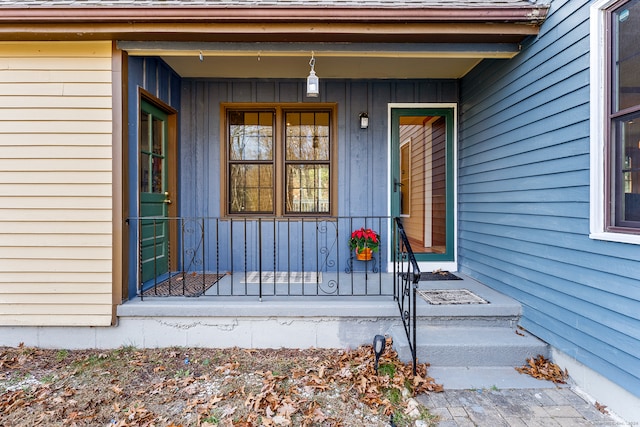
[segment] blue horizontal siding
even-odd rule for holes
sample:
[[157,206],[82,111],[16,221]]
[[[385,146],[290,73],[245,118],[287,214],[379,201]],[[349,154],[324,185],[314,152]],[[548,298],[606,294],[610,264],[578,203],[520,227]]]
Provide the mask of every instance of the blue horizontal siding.
[[[460,167],[464,172],[465,177],[478,173],[522,165],[528,165],[546,161],[551,158],[566,156],[586,155],[583,142],[588,135],[581,135],[571,131],[580,131],[584,127],[573,126],[559,130],[555,134],[551,132],[547,138],[539,137],[529,143],[528,141],[521,143],[514,143],[502,147],[496,148],[473,155],[466,155],[460,163]],[[559,134],[566,136],[561,140],[566,142],[558,143]]]
[[[487,182],[531,176],[560,174],[568,170],[588,170],[589,164],[589,157],[586,153],[579,156],[567,154],[565,158],[556,158],[548,156],[546,161],[542,159],[546,153],[541,153],[537,156],[532,153],[530,157],[530,161],[519,165],[515,164],[519,159],[512,159],[511,163],[507,160],[490,162],[492,169],[487,171],[474,173],[465,169],[465,174],[461,176],[460,182],[462,186],[468,183]],[[565,185],[562,182],[558,185]],[[499,167],[502,163],[503,167]]]
[[566,187],[546,189],[530,189],[525,192],[521,191],[517,191],[469,193],[465,193],[464,196],[459,198],[460,205],[465,207],[477,203],[483,204],[490,203],[507,203],[530,202],[537,202],[541,200],[548,202],[564,202],[568,201],[585,202],[589,202],[589,189],[581,186],[575,187]]
[[[510,294],[522,301],[528,301],[523,306],[523,317],[521,323],[529,331],[542,338],[550,344],[575,357],[595,370],[606,374],[608,378],[632,392],[640,391],[640,377],[637,348],[638,338],[624,333],[637,331],[639,325],[636,317],[621,316],[614,310],[605,310],[595,304],[581,306],[575,302],[580,300],[562,293],[542,292],[538,281],[528,280],[498,269],[492,265],[474,261],[469,265],[475,272],[475,276],[484,283],[502,292]],[[614,329],[602,323],[600,319],[616,319]],[[574,305],[577,311],[567,310],[566,304]],[[540,297],[531,292],[541,292]]]
[[[585,170],[577,171],[570,171],[551,173],[544,175],[534,175],[531,169],[523,176],[515,176],[499,181],[472,182],[460,187],[459,191],[465,193],[504,191],[524,191],[532,189],[561,188],[567,186],[575,186],[584,185],[586,177],[588,182],[589,172]],[[461,182],[465,176],[461,174]]]
[[[474,222],[472,227],[463,233],[475,233],[527,241],[545,245],[558,247],[591,254],[598,254],[604,257],[601,261],[607,261],[610,257],[631,262],[627,264],[628,269],[623,269],[621,276],[626,278],[627,282],[618,289],[621,294],[628,293],[640,297],[640,289],[636,286],[631,286],[635,283],[633,277],[637,269],[637,260],[634,253],[630,251],[621,251],[614,245],[610,245],[609,242],[598,240],[584,240],[584,233],[559,233],[554,230],[544,230],[539,228],[515,227],[510,227],[503,224]],[[606,281],[601,284],[604,289],[610,289],[613,293],[618,287],[619,283]],[[612,273],[606,271],[607,275]],[[619,269],[615,273],[619,273]]]
[[459,254],[460,270],[521,301],[523,305],[522,324],[533,333],[640,397],[640,245],[591,240],[589,236],[590,146],[589,2],[570,0],[553,0],[549,15],[537,37],[527,40],[521,53],[512,60],[486,60],[461,81],[461,109],[459,164]]
[[[637,354],[632,356],[631,363],[624,366],[610,362],[615,361],[620,356],[628,353],[616,351],[614,346],[598,345],[596,338],[593,347],[585,348],[575,342],[591,341],[591,337],[578,333],[571,338],[550,333],[544,335],[550,337],[549,344],[564,351],[569,355],[577,359],[597,372],[606,373],[606,377],[637,396],[640,389],[640,381],[637,374]],[[530,329],[547,330],[545,326],[555,330],[565,329],[567,325],[547,316],[540,312],[533,311],[522,322],[523,327]],[[590,348],[606,348],[610,350],[607,354],[600,354],[590,351]]]
[[[620,258],[607,257],[582,250],[571,249],[547,243],[535,243],[525,240],[484,235],[477,233],[466,232],[465,239],[469,242],[464,248],[480,253],[485,248],[491,248],[490,254],[504,256],[511,260],[510,264],[528,270],[527,278],[531,277],[532,272],[543,271],[545,275],[560,279],[559,286],[563,286],[569,281],[583,284],[585,292],[592,292],[596,290],[601,290],[612,296],[622,296],[632,300],[640,298],[640,290],[633,284],[633,279],[624,276],[625,272],[637,267],[637,261]],[[618,267],[614,273],[593,268],[594,265],[600,265],[604,262],[615,262]],[[620,307],[620,310],[628,310],[627,314],[636,314],[627,307]],[[546,286],[547,282],[540,275],[541,285]],[[594,302],[606,303],[597,297]],[[568,269],[567,265],[581,268]],[[537,230],[529,230],[533,233]]]
[[[523,142],[525,148],[536,148],[550,142],[548,139],[538,139],[542,136],[549,135],[576,122],[576,118],[588,118],[589,110],[588,100],[590,91],[583,87],[578,93],[568,93],[567,97],[556,101],[553,105],[538,105],[535,112],[527,112],[523,111],[511,120],[496,124],[496,126],[473,135],[466,132],[466,127],[462,135],[465,139],[476,140],[493,139],[493,143],[488,146],[471,145],[463,147],[463,153],[465,157],[500,148],[504,145]],[[579,102],[579,104],[569,104],[572,108],[567,108],[562,102]],[[539,126],[541,122],[545,123],[544,127]],[[498,116],[502,113],[496,112],[494,115]],[[505,139],[495,139],[499,137]]]

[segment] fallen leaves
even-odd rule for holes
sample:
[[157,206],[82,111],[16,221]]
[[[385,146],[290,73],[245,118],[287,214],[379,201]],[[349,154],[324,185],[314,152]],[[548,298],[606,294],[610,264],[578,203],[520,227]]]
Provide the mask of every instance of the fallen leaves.
[[421,393],[443,391],[427,374],[427,364],[417,365],[417,376],[412,376],[412,366],[400,362],[389,338],[386,349],[379,361],[380,368],[377,376],[374,367],[374,355],[370,345],[353,350],[327,350],[319,349],[297,350],[184,349],[180,348],[140,350],[128,347],[107,352],[65,351],[65,358],[59,357],[59,351],[24,348],[0,348],[0,425],[31,426],[56,424],[73,426],[106,425],[126,427],[147,426],[255,427],[262,426],[387,426],[390,415],[395,414],[416,418],[421,416],[411,397]]
[[609,411],[607,410],[607,406],[599,403],[599,402],[596,401],[595,404],[596,409],[600,412],[604,414],[609,414]]
[[564,372],[557,364],[550,361],[540,354],[535,358],[531,358],[527,360],[527,364],[521,367],[515,367],[516,370],[521,373],[528,374],[533,377],[539,379],[553,381],[551,382],[564,384],[568,377],[568,372],[565,368]]

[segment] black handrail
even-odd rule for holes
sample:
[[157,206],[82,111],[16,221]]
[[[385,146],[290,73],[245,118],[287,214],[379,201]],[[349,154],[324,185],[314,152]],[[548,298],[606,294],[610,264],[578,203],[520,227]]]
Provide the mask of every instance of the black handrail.
[[416,366],[417,362],[416,347],[416,326],[417,322],[416,307],[416,300],[418,283],[420,279],[420,270],[403,226],[401,218],[394,218],[396,234],[394,249],[395,251],[394,276],[401,279],[394,287],[394,296],[397,301],[412,357],[413,371],[414,377],[416,374]]

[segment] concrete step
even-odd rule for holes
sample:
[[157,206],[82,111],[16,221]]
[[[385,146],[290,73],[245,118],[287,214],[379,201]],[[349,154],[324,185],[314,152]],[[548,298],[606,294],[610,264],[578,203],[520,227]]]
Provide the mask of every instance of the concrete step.
[[431,290],[448,291],[462,290],[470,292],[485,300],[488,304],[430,304],[419,295],[416,301],[416,312],[419,325],[463,327],[508,327],[515,328],[519,320],[522,311],[521,304],[515,300],[465,276],[464,280],[419,282],[419,291],[427,291]]
[[[548,348],[547,344],[525,331],[506,327],[458,327],[422,325],[417,328],[417,357],[419,363],[428,363],[432,366],[437,367],[445,366],[450,367],[509,366],[522,366],[528,358],[541,354],[548,357]],[[395,348],[402,360],[411,360],[411,353],[402,328],[398,328],[393,331]]]
[[447,390],[461,390],[526,389],[555,388],[562,385],[555,384],[551,381],[536,379],[529,375],[520,373],[515,370],[515,367],[510,366],[498,367],[428,367],[428,375],[434,379],[436,383],[441,384]]

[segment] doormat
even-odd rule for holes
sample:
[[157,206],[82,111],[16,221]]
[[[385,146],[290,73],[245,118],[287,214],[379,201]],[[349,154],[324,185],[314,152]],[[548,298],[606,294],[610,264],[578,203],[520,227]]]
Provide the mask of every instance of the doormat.
[[430,304],[435,305],[448,305],[471,304],[489,304],[489,302],[466,289],[444,290],[435,289],[437,290],[419,290],[417,291],[420,296]]
[[259,272],[255,271],[253,272],[247,272],[245,279],[240,283],[259,284],[261,279],[263,283],[275,283],[279,284],[296,283],[322,283],[322,272],[262,272],[261,276]]
[[225,274],[214,274],[206,273],[204,274],[190,273],[184,275],[180,274],[175,275],[168,279],[144,291],[143,297],[159,297],[178,296],[195,297],[203,295],[207,290],[222,278]]
[[422,281],[450,280],[463,280],[454,274],[447,271],[437,270],[432,272],[421,272],[420,279]]

